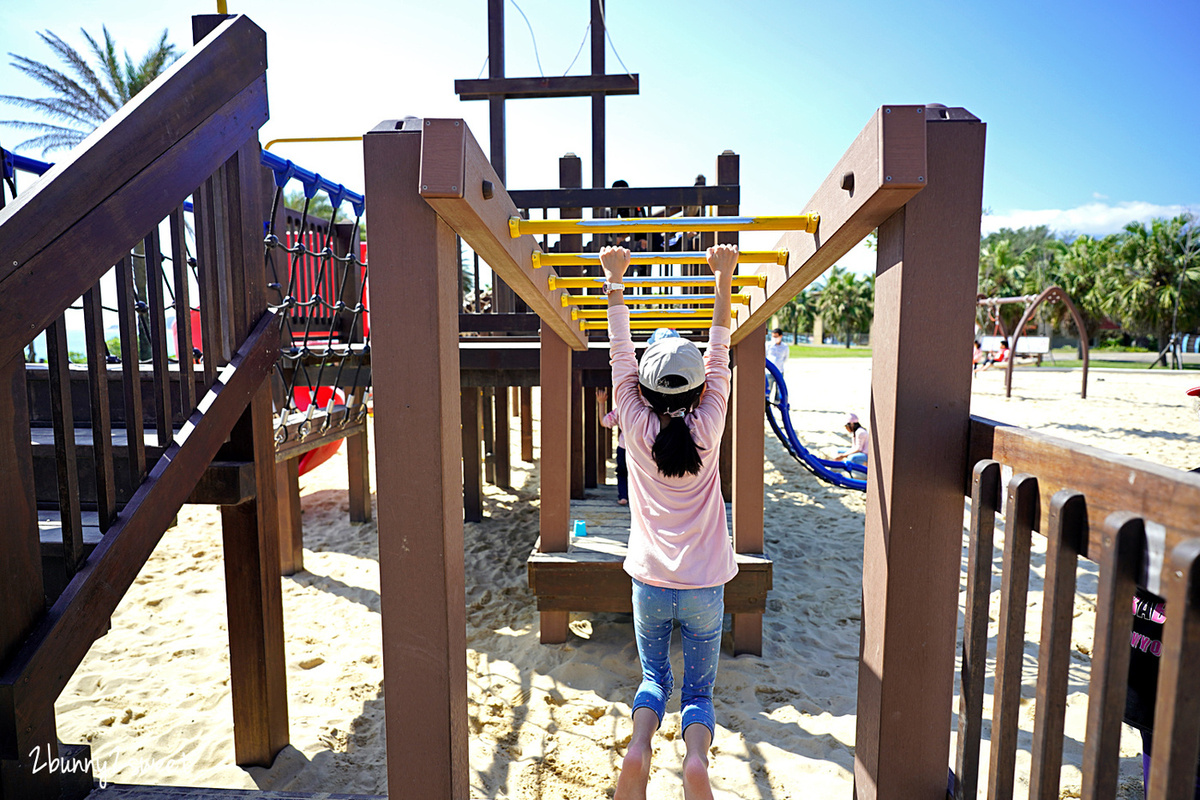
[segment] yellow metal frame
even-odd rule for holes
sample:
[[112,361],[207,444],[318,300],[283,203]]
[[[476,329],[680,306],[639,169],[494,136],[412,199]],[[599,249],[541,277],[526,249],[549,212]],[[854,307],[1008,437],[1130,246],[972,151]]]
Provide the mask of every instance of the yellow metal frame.
[[[706,330],[712,327],[712,320],[710,318],[691,321],[681,320],[664,320],[660,319],[638,320],[630,320],[630,330],[652,330],[662,327],[673,327],[678,330]],[[607,330],[608,324],[606,320],[580,320],[578,323],[582,331],[599,330]],[[680,322],[683,323],[671,326],[670,322]]]
[[[714,286],[714,279],[711,275],[690,277],[644,278],[627,277],[622,280],[624,286],[655,287]],[[601,277],[565,277],[552,274],[548,276],[548,287],[551,292],[557,289],[575,289],[600,288],[605,280]],[[733,287],[744,287],[751,286],[765,290],[767,280],[766,275],[742,275],[733,277]]]
[[[683,319],[712,319],[713,308],[701,308],[699,309],[677,309],[673,310],[655,309],[631,309],[631,320],[646,319],[654,319],[666,321],[673,321]],[[593,309],[571,308],[571,320],[586,320],[607,319],[607,309]],[[731,312],[733,318],[737,319],[739,309],[733,308]]]
[[[624,301],[626,305],[656,304],[660,305],[683,304],[714,305],[716,295],[677,295],[647,294],[645,295],[624,295]],[[602,305],[607,305],[607,296],[602,294],[594,295],[576,295],[565,293],[559,297],[562,307]],[[751,302],[749,296],[735,292],[731,297],[732,303],[749,306]]]
[[344,136],[340,137],[299,137],[279,138],[268,141],[262,149],[269,150],[274,145],[280,143],[312,143],[362,141],[363,136]]
[[[532,265],[536,269],[546,266],[583,266],[599,264],[599,253],[544,253],[535,249],[532,254]],[[663,253],[635,253],[631,255],[631,264],[675,264],[706,263],[706,256],[705,252],[667,252]],[[743,251],[739,253],[738,263],[770,263],[786,265],[788,261],[788,251],[784,249],[768,251]]]
[[819,214],[812,213],[803,215],[781,216],[627,218],[524,220],[517,216],[509,217],[510,236],[515,239],[522,235],[561,234],[591,234],[598,233],[744,231],[802,231],[815,234],[819,226]]

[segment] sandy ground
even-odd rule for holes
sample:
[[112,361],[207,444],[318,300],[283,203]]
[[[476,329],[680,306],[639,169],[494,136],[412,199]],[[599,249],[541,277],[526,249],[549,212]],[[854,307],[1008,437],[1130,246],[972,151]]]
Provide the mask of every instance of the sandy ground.
[[[376,793],[386,792],[376,527],[348,523],[344,458],[338,457],[302,478],[306,571],[283,580],[291,742],[272,768],[242,770],[234,762],[219,516],[213,507],[185,507],[113,617],[111,631],[95,643],[57,705],[60,739],[91,743],[99,777],[113,782]],[[766,542],[776,567],[765,625],[763,658],[722,656],[714,697],[718,722],[710,775],[719,796],[774,799],[849,796],[853,758],[864,495],[828,487],[798,468],[768,431],[765,468]],[[609,798],[630,728],[630,703],[639,677],[630,617],[612,614],[573,614],[569,643],[543,647],[523,564],[537,534],[537,464],[521,463],[514,435],[514,490],[487,489],[484,522],[465,526],[471,791],[473,797],[538,798]],[[1183,390],[1200,379],[1154,370],[1094,372],[1087,401],[1078,399],[1078,372],[1018,371],[1013,399],[1005,399],[1000,371],[976,379],[973,412],[1180,468],[1200,464],[1197,413]],[[863,358],[790,362],[795,428],[816,449],[841,445],[840,419],[848,410],[867,415],[871,364]],[[1095,581],[1084,576],[1079,591],[1063,796],[1078,796]],[[677,694],[656,742],[650,796],[678,798],[681,743]],[[1122,747],[1122,797],[1140,797],[1139,741],[1127,734]],[[1035,655],[1043,561],[1035,555],[1027,652]],[[1032,715],[1027,701],[1019,767],[1028,770]]]

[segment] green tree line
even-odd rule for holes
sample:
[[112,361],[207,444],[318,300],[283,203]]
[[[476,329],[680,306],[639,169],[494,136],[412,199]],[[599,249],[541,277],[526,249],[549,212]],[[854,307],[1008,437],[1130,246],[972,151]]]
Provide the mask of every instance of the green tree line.
[[[1106,322],[1113,335],[1150,338],[1152,348],[1164,345],[1172,332],[1200,333],[1200,226],[1191,214],[1127,224],[1120,232],[1105,236],[1057,234],[1045,226],[1000,230],[981,237],[979,264],[979,294],[990,297],[1014,297],[1038,294],[1052,284],[1064,289],[1081,313],[1089,342],[1098,339]],[[857,276],[835,266],[819,281],[802,291],[777,314],[776,325],[795,334],[813,331],[815,316],[821,316],[826,331],[837,334],[848,344],[851,334],[868,332],[873,315],[874,276]],[[1051,303],[1043,313],[1054,329],[1074,334],[1074,327],[1065,306]],[[1012,332],[1025,308],[1020,303],[997,307],[1003,329]],[[981,309],[979,323],[990,332],[993,322]]]

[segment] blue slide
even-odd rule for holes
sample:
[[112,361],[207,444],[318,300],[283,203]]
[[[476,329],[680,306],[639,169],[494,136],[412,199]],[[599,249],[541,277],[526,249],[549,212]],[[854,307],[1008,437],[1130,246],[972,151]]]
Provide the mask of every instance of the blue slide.
[[814,455],[799,442],[790,420],[787,386],[779,369],[768,359],[766,366],[768,372],[779,385],[779,403],[771,402],[768,380],[768,393],[766,405],[766,415],[773,430],[787,451],[803,466],[819,478],[839,487],[866,491],[866,479],[851,476],[857,473],[865,475],[866,467],[849,462],[821,459]]

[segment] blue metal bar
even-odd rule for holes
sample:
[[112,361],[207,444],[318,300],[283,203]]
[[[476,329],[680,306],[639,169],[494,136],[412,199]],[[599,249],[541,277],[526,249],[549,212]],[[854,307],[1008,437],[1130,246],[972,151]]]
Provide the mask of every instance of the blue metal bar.
[[[283,187],[293,178],[302,182],[305,188],[305,197],[312,198],[319,191],[326,191],[335,210],[344,201],[349,202],[357,215],[361,216],[365,207],[365,199],[363,195],[350,190],[340,183],[335,183],[267,151],[263,150],[261,154],[261,165],[273,170],[277,187]],[[19,155],[7,150],[0,150],[3,154],[3,178],[10,178],[17,169],[39,175],[45,174],[54,164]],[[185,203],[185,210],[192,211],[191,203]]]

